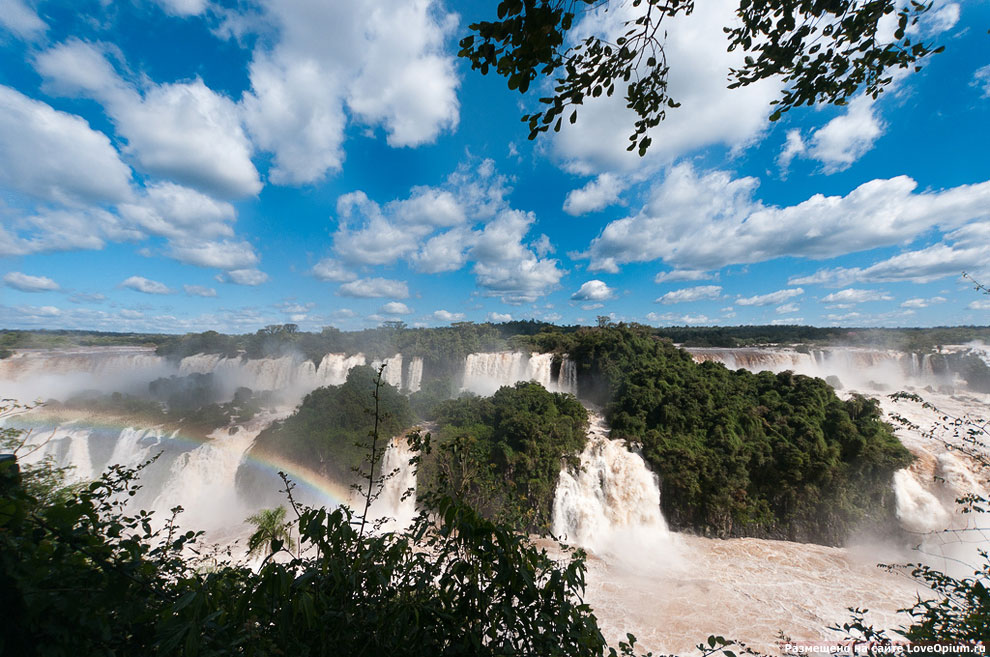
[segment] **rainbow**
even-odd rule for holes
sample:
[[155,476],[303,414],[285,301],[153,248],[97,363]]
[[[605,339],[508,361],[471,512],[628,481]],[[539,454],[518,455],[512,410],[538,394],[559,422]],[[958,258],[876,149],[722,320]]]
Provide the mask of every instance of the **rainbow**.
[[[194,449],[217,439],[183,434],[177,430],[167,433],[170,428],[161,424],[144,425],[134,417],[124,418],[99,414],[79,414],[70,412],[48,411],[38,408],[29,412],[8,417],[4,424],[11,425],[10,420],[16,418],[16,426],[32,430],[75,427],[93,431],[101,430],[122,432],[126,429],[163,429],[163,440],[177,445],[187,445]],[[275,477],[280,472],[285,472],[291,481],[299,487],[316,495],[326,506],[335,507],[350,503],[351,491],[346,485],[330,480],[314,470],[275,455],[267,454],[252,454],[249,449],[243,454],[241,464],[246,463]]]

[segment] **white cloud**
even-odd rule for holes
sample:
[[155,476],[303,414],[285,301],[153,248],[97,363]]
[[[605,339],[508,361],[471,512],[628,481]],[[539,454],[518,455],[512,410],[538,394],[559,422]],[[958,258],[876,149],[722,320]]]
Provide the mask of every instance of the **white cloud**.
[[564,202],[563,209],[566,213],[576,216],[600,210],[618,202],[620,195],[627,185],[626,180],[610,173],[603,173],[580,189],[576,189],[569,192]]
[[238,106],[230,99],[211,90],[198,77],[190,82],[160,84],[149,83],[141,91],[125,82],[115,71],[98,47],[76,40],[70,40],[40,54],[36,59],[36,68],[47,79],[47,87],[53,92],[91,97],[102,104],[116,126],[117,132],[127,140],[126,150],[147,171],[223,197],[240,197],[254,195],[261,189],[261,181],[251,159],[252,147],[242,127]]
[[661,324],[667,324],[694,325],[710,323],[714,320],[704,315],[698,315],[671,313],[666,313],[660,314],[653,312],[646,314],[646,319],[651,322]]
[[343,284],[339,287],[338,294],[342,296],[362,298],[405,298],[409,296],[408,288],[405,282],[375,277],[359,279]]
[[777,160],[778,165],[782,171],[786,171],[795,157],[806,153],[807,147],[802,138],[800,129],[792,129],[787,132],[786,137],[785,144]]
[[[719,144],[738,149],[755,140],[767,126],[769,103],[779,95],[780,81],[768,80],[733,90],[725,88],[728,69],[741,67],[745,52],[727,52],[723,26],[732,24],[739,3],[732,0],[713,0],[697,4],[692,14],[675,18],[665,44],[665,53],[670,62],[669,93],[682,107],[668,110],[666,119],[650,133],[653,143],[645,159],[625,150],[636,115],[625,107],[624,88],[618,85],[612,98],[587,99],[579,109],[577,123],[566,127],[551,137],[553,153],[572,171],[587,174],[605,171],[637,171],[673,161],[703,147]],[[627,21],[633,20],[646,10],[648,2],[636,7],[631,3],[609,3],[607,7],[588,12],[571,33],[575,41],[590,33],[605,35],[612,42],[628,30]]]
[[902,308],[925,308],[931,305],[946,302],[946,298],[939,296],[928,298],[914,298],[906,300],[900,304]]
[[379,312],[390,315],[404,315],[411,314],[412,310],[404,303],[392,301],[385,304],[379,309]]
[[674,270],[667,272],[661,272],[656,275],[654,279],[656,283],[687,281],[695,281],[717,279],[718,277],[717,273],[712,273],[705,270]]
[[318,280],[337,282],[347,282],[355,280],[357,276],[354,272],[349,270],[340,262],[332,258],[324,258],[315,265],[311,272]]
[[497,174],[492,161],[486,160],[475,166],[460,166],[439,188],[415,187],[407,198],[379,204],[360,191],[343,194],[337,201],[338,230],[333,235],[333,250],[338,260],[353,265],[389,265],[404,259],[417,271],[428,273],[456,271],[470,261],[475,262],[472,271],[486,296],[497,296],[512,304],[530,302],[554,289],[564,273],[556,259],[548,258],[554,247],[544,234],[529,242],[529,230],[536,221],[534,214],[512,210],[504,199],[508,192],[505,178]]
[[243,269],[237,269],[226,272],[219,277],[222,281],[244,286],[257,286],[269,281],[269,276],[265,273],[255,268],[245,268]]
[[232,224],[236,217],[236,211],[230,203],[220,201],[192,189],[168,182],[146,183],[143,197],[132,203],[121,204],[118,209],[122,217],[149,233],[175,239],[189,239],[202,240],[233,236]]
[[905,176],[867,181],[843,197],[817,194],[797,205],[782,208],[766,205],[753,197],[759,181],[750,177],[734,179],[726,172],[714,171],[699,176],[689,164],[671,168],[662,182],[654,187],[648,203],[635,215],[609,223],[589,247],[590,270],[616,272],[620,264],[663,259],[667,264],[686,269],[718,269],[729,264],[756,263],[784,256],[820,259],[903,243],[932,228],[951,229],[978,218],[990,217],[990,181],[943,190],[916,192],[917,182]]
[[384,129],[390,146],[413,146],[431,142],[442,132],[456,127],[459,109],[456,93],[458,83],[452,56],[445,51],[445,42],[457,27],[456,15],[445,12],[437,3],[421,0],[371,0],[357,4],[341,4],[328,13],[322,3],[311,0],[292,2],[265,0],[265,24],[275,26],[275,43],[257,47],[249,69],[252,90],[243,99],[246,122],[258,146],[274,154],[274,167],[269,175],[276,184],[312,183],[341,167],[348,114],[357,122]]
[[977,69],[974,73],[973,78],[970,84],[981,91],[981,98],[990,98],[990,64]]
[[257,264],[258,258],[252,246],[246,242],[233,242],[226,240],[216,242],[204,241],[184,240],[171,243],[167,255],[185,264],[228,270],[242,270],[247,269]]
[[802,317],[791,317],[787,318],[779,318],[771,320],[770,324],[774,326],[787,325],[796,325],[802,323],[805,319]]
[[510,314],[505,313],[489,312],[486,318],[488,322],[495,323],[499,323],[512,321],[512,318]]
[[836,307],[848,307],[853,304],[881,301],[888,301],[894,298],[885,292],[874,290],[849,288],[828,294],[820,300],[826,304],[832,304]]
[[3,278],[4,284],[12,288],[27,292],[36,292],[55,291],[60,289],[59,284],[50,278],[42,276],[35,276],[29,275],[19,272],[14,271],[6,274]]
[[797,312],[799,311],[799,306],[795,303],[789,303],[777,307],[774,311],[778,314],[787,314]]
[[121,282],[120,287],[127,288],[140,292],[148,294],[162,295],[173,294],[172,290],[162,283],[139,276],[132,276]]
[[535,219],[534,214],[513,210],[505,210],[483,228],[469,254],[475,261],[473,270],[478,285],[485,290],[486,296],[498,296],[507,304],[531,303],[557,286],[565,271],[559,268],[557,259],[540,258],[533,250],[522,243]]
[[571,296],[571,300],[583,301],[601,301],[609,299],[614,296],[614,289],[608,287],[603,281],[597,280],[591,280],[582,284],[578,291]]
[[987,267],[986,245],[990,240],[990,222],[972,222],[946,234],[941,242],[917,250],[904,252],[864,268],[826,268],[807,276],[792,278],[789,284],[824,284],[838,287],[860,282],[881,282],[908,281],[923,283],[950,276],[958,276],[961,271],[981,271]]
[[973,310],[990,310],[990,300],[978,300],[970,302],[967,306],[967,308]]
[[33,39],[46,31],[47,26],[32,8],[22,0],[0,0],[0,25],[22,39]]
[[195,285],[184,285],[183,288],[186,294],[190,296],[209,297],[216,297],[217,295],[216,290],[205,286]]
[[465,317],[464,313],[454,313],[441,309],[433,312],[433,317],[436,319],[443,322],[454,322],[463,320]]
[[175,16],[184,17],[192,16],[201,14],[206,11],[208,4],[208,0],[155,0],[167,13]]
[[681,289],[669,292],[656,299],[656,303],[670,304],[716,299],[721,295],[722,286],[708,285]]
[[75,206],[93,203],[126,201],[131,195],[131,171],[121,160],[106,135],[93,129],[80,117],[55,110],[45,103],[31,99],[11,88],[0,85],[0,184],[45,201]]
[[874,100],[869,96],[859,96],[851,101],[845,113],[835,118],[812,134],[806,156],[822,162],[825,174],[845,170],[872,148],[877,139],[883,134],[883,125],[874,112]]
[[24,255],[34,253],[83,249],[101,249],[107,240],[116,241],[130,241],[143,238],[144,234],[125,226],[119,217],[103,210],[94,209],[84,210],[54,210],[42,209],[32,214],[24,215],[13,214],[0,225],[0,255]]
[[787,300],[803,294],[804,290],[798,286],[798,288],[782,289],[771,293],[744,298],[739,298],[734,302],[741,306],[764,306],[782,303]]

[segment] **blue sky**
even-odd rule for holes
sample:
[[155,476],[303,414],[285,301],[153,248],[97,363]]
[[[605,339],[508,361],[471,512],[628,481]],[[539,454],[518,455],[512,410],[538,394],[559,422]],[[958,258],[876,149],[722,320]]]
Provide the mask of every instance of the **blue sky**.
[[[456,39],[494,7],[486,2],[271,0],[216,2],[209,0],[0,0],[0,326],[179,332],[207,329],[249,333],[269,323],[295,322],[305,329],[368,327],[393,318],[422,327],[468,321],[535,318],[560,323],[593,323],[598,315],[658,325],[794,323],[853,326],[918,326],[990,323],[990,300],[975,293],[959,273],[990,282],[990,5],[984,1],[938,2],[916,32],[947,47],[919,73],[901,74],[879,100],[857,97],[845,107],[801,108],[770,124],[768,103],[781,92],[778,80],[732,91],[725,89],[726,72],[739,55],[726,53],[721,27],[732,22],[731,1],[711,0],[669,28],[670,94],[682,103],[657,130],[645,159],[624,152],[632,120],[618,97],[587,104],[575,125],[531,143],[519,118],[539,97],[509,92],[500,78],[482,77],[456,58]],[[636,9],[616,4],[611,12],[584,15],[577,33],[615,34]]]

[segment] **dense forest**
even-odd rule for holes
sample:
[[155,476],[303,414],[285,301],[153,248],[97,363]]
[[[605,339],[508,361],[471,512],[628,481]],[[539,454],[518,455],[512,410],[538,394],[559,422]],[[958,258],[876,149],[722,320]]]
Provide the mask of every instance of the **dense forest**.
[[423,461],[420,470],[420,488],[453,496],[468,503],[487,517],[532,532],[545,533],[550,526],[552,505],[562,463],[568,461],[575,463],[587,440],[587,411],[573,395],[549,392],[536,382],[521,382],[512,387],[503,387],[490,397],[467,396],[442,402],[432,409],[432,417],[437,427],[433,434],[433,450]]
[[[351,369],[344,384],[316,389],[307,395],[293,415],[282,421],[277,421],[259,434],[251,450],[256,453],[279,455],[317,470],[338,481],[352,482],[356,468],[360,467],[367,451],[364,446],[369,432],[374,429],[373,398],[376,388],[376,372],[372,367],[360,366]],[[408,400],[392,386],[383,383],[378,391],[380,418],[379,432],[385,437],[397,436],[410,427],[413,419]]]
[[892,473],[910,462],[911,456],[882,421],[876,403],[857,396],[842,402],[826,382],[786,372],[779,374],[732,371],[714,362],[696,364],[687,353],[642,327],[612,326],[578,330],[567,350],[577,363],[581,394],[603,406],[614,437],[642,443],[644,458],[661,477],[663,509],[670,525],[722,536],[751,535],[838,544],[855,528],[866,523],[893,524]]

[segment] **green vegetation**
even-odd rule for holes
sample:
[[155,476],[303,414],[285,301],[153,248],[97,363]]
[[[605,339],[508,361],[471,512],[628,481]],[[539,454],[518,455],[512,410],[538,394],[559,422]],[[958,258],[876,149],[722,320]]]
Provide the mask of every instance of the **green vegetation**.
[[487,517],[529,531],[545,532],[549,528],[554,494],[562,462],[574,458],[584,448],[588,423],[586,409],[571,395],[547,392],[540,384],[520,382],[513,387],[503,387],[489,398],[468,397],[442,402],[435,410],[438,429],[433,435],[435,445],[431,456],[424,459],[420,473],[420,488],[427,490],[437,490],[464,501]]
[[[355,367],[349,372],[346,382],[339,386],[319,388],[308,394],[294,414],[285,420],[274,423],[259,434],[251,451],[280,456],[314,469],[338,481],[351,481],[356,468],[360,467],[365,458],[367,437],[374,427],[374,418],[369,409],[369,402],[375,389],[375,371],[369,367]],[[408,399],[391,386],[383,385],[380,392],[381,415],[380,434],[387,436],[396,436],[413,424]]]
[[[574,124],[585,100],[620,93],[632,114],[628,150],[644,155],[651,144],[650,130],[664,121],[667,111],[680,106],[668,93],[668,74],[685,63],[668,61],[665,50],[667,35],[692,29],[680,18],[694,13],[695,0],[636,0],[631,6],[643,9],[621,26],[622,34],[576,35],[570,31],[581,23],[581,15],[594,9],[604,12],[620,3],[607,0],[503,0],[495,5],[489,20],[472,23],[460,43],[459,56],[469,59],[472,69],[505,77],[509,89],[524,93],[532,87],[541,89],[542,110],[521,117],[528,124],[530,140],[551,129],[559,131],[565,118]],[[739,67],[726,71],[728,89],[746,86],[764,79],[775,79],[782,89],[769,118],[774,121],[791,108],[820,103],[843,105],[858,93],[875,98],[893,81],[896,69],[921,69],[925,58],[944,49],[918,37],[917,23],[934,3],[913,2],[906,6],[891,0],[776,3],[764,1],[740,0],[732,23],[725,28],[727,48],[747,54]],[[889,35],[882,21],[897,25]]]
[[[585,566],[581,552],[561,564],[530,544],[526,537],[485,519],[451,498],[434,497],[431,513],[422,515],[410,532],[367,536],[354,528],[360,522],[346,509],[311,509],[295,504],[287,487],[300,552],[290,555],[283,535],[269,537],[268,549],[286,558],[266,560],[257,573],[233,562],[199,558],[186,548],[195,547],[199,534],[177,528],[178,508],[160,530],[148,512],[127,513],[122,504],[136,483],[136,471],[115,467],[94,483],[61,498],[33,495],[30,469],[18,477],[11,461],[0,462],[0,602],[9,631],[0,633],[0,653],[30,655],[203,656],[333,655],[427,657],[546,655],[552,657],[599,657],[616,652],[608,648],[589,607],[582,602]],[[251,542],[262,544],[267,537],[258,531]]]
[[717,363],[696,364],[686,352],[657,337],[649,327],[619,325],[579,330],[567,346],[571,357],[577,361],[581,394],[603,405],[614,436],[642,443],[644,457],[662,479],[662,507],[670,525],[722,536],[758,536],[841,544],[853,529],[865,523],[893,525],[891,474],[911,461],[911,456],[881,420],[876,403],[860,397],[841,402],[825,381],[797,375],[730,371]]

